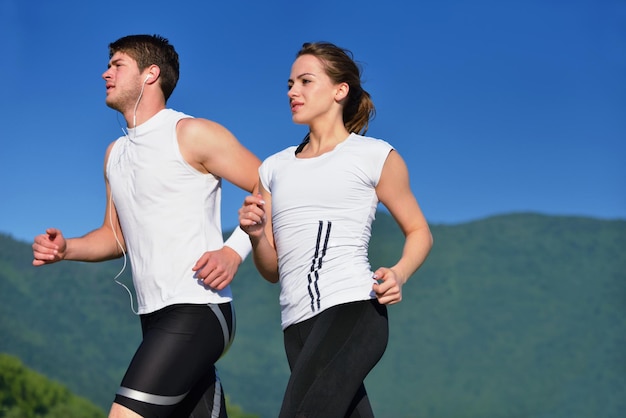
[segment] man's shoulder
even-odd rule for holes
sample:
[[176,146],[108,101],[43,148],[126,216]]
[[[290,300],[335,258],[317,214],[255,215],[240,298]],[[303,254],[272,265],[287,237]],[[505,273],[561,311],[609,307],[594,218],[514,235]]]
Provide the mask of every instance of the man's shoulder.
[[198,118],[190,116],[186,116],[179,120],[177,126],[177,132],[179,136],[184,135],[221,135],[226,133],[229,131],[221,124],[212,120],[204,118]]

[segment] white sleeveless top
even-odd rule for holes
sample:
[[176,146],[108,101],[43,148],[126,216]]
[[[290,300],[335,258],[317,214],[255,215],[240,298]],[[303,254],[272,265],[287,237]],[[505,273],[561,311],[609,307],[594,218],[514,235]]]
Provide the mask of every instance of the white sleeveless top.
[[123,232],[132,269],[133,282],[137,293],[139,314],[149,313],[175,303],[220,303],[230,301],[232,297],[230,287],[220,291],[212,290],[195,278],[192,268],[204,251],[220,249],[223,245],[220,215],[221,179],[211,174],[201,173],[187,163],[180,153],[176,133],[176,126],[179,120],[191,117],[167,108],[118,139],[112,147],[106,168],[113,199]]
[[267,158],[259,169],[261,181],[264,187],[272,196],[272,217],[274,238],[278,256],[278,263],[281,288],[280,299],[282,323],[283,330],[290,325],[305,320],[332,306],[349,302],[376,298],[372,288],[374,281],[368,258],[368,246],[378,201],[375,188],[378,183],[384,163],[393,146],[384,141],[358,135],[353,133],[333,150],[318,157],[304,159],[296,158],[294,146]]

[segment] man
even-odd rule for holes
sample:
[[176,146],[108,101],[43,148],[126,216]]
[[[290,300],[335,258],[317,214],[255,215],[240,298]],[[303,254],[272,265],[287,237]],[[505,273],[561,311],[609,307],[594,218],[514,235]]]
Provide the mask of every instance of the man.
[[103,225],[79,238],[66,239],[58,229],[50,228],[35,238],[33,245],[33,265],[39,266],[63,260],[100,261],[129,255],[143,333],[143,340],[129,366],[108,417],[150,417],[155,416],[196,417],[226,416],[224,397],[214,364],[229,346],[235,326],[229,285],[242,261],[251,249],[247,235],[237,228],[225,244],[222,239],[220,215],[221,182],[222,178],[249,192],[256,189],[260,161],[239,143],[226,128],[210,120],[195,118],[166,108],[166,103],[177,83],[179,74],[178,54],[168,40],[157,35],[130,35],[109,44],[109,66],[102,76],[106,82],[106,104],[124,115],[128,129],[127,133],[112,143],[106,151],[104,166],[107,201]]

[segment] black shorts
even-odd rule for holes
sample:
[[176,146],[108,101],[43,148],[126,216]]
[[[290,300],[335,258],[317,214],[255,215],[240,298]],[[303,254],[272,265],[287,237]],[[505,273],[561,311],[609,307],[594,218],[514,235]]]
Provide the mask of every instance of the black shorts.
[[228,349],[233,340],[235,328],[235,317],[232,302],[214,305],[180,304],[166,307],[161,310],[140,316],[143,335],[143,339],[130,364],[115,397],[115,403],[122,405],[145,417],[187,417],[193,412],[195,417],[226,417],[224,394],[214,364]]

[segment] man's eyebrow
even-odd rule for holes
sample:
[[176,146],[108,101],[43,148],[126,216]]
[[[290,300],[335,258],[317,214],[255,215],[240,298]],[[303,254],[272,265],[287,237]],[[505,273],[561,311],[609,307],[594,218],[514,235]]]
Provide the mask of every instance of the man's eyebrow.
[[125,61],[124,57],[116,57],[118,58],[111,59],[109,62],[109,66],[116,64],[118,64]]

